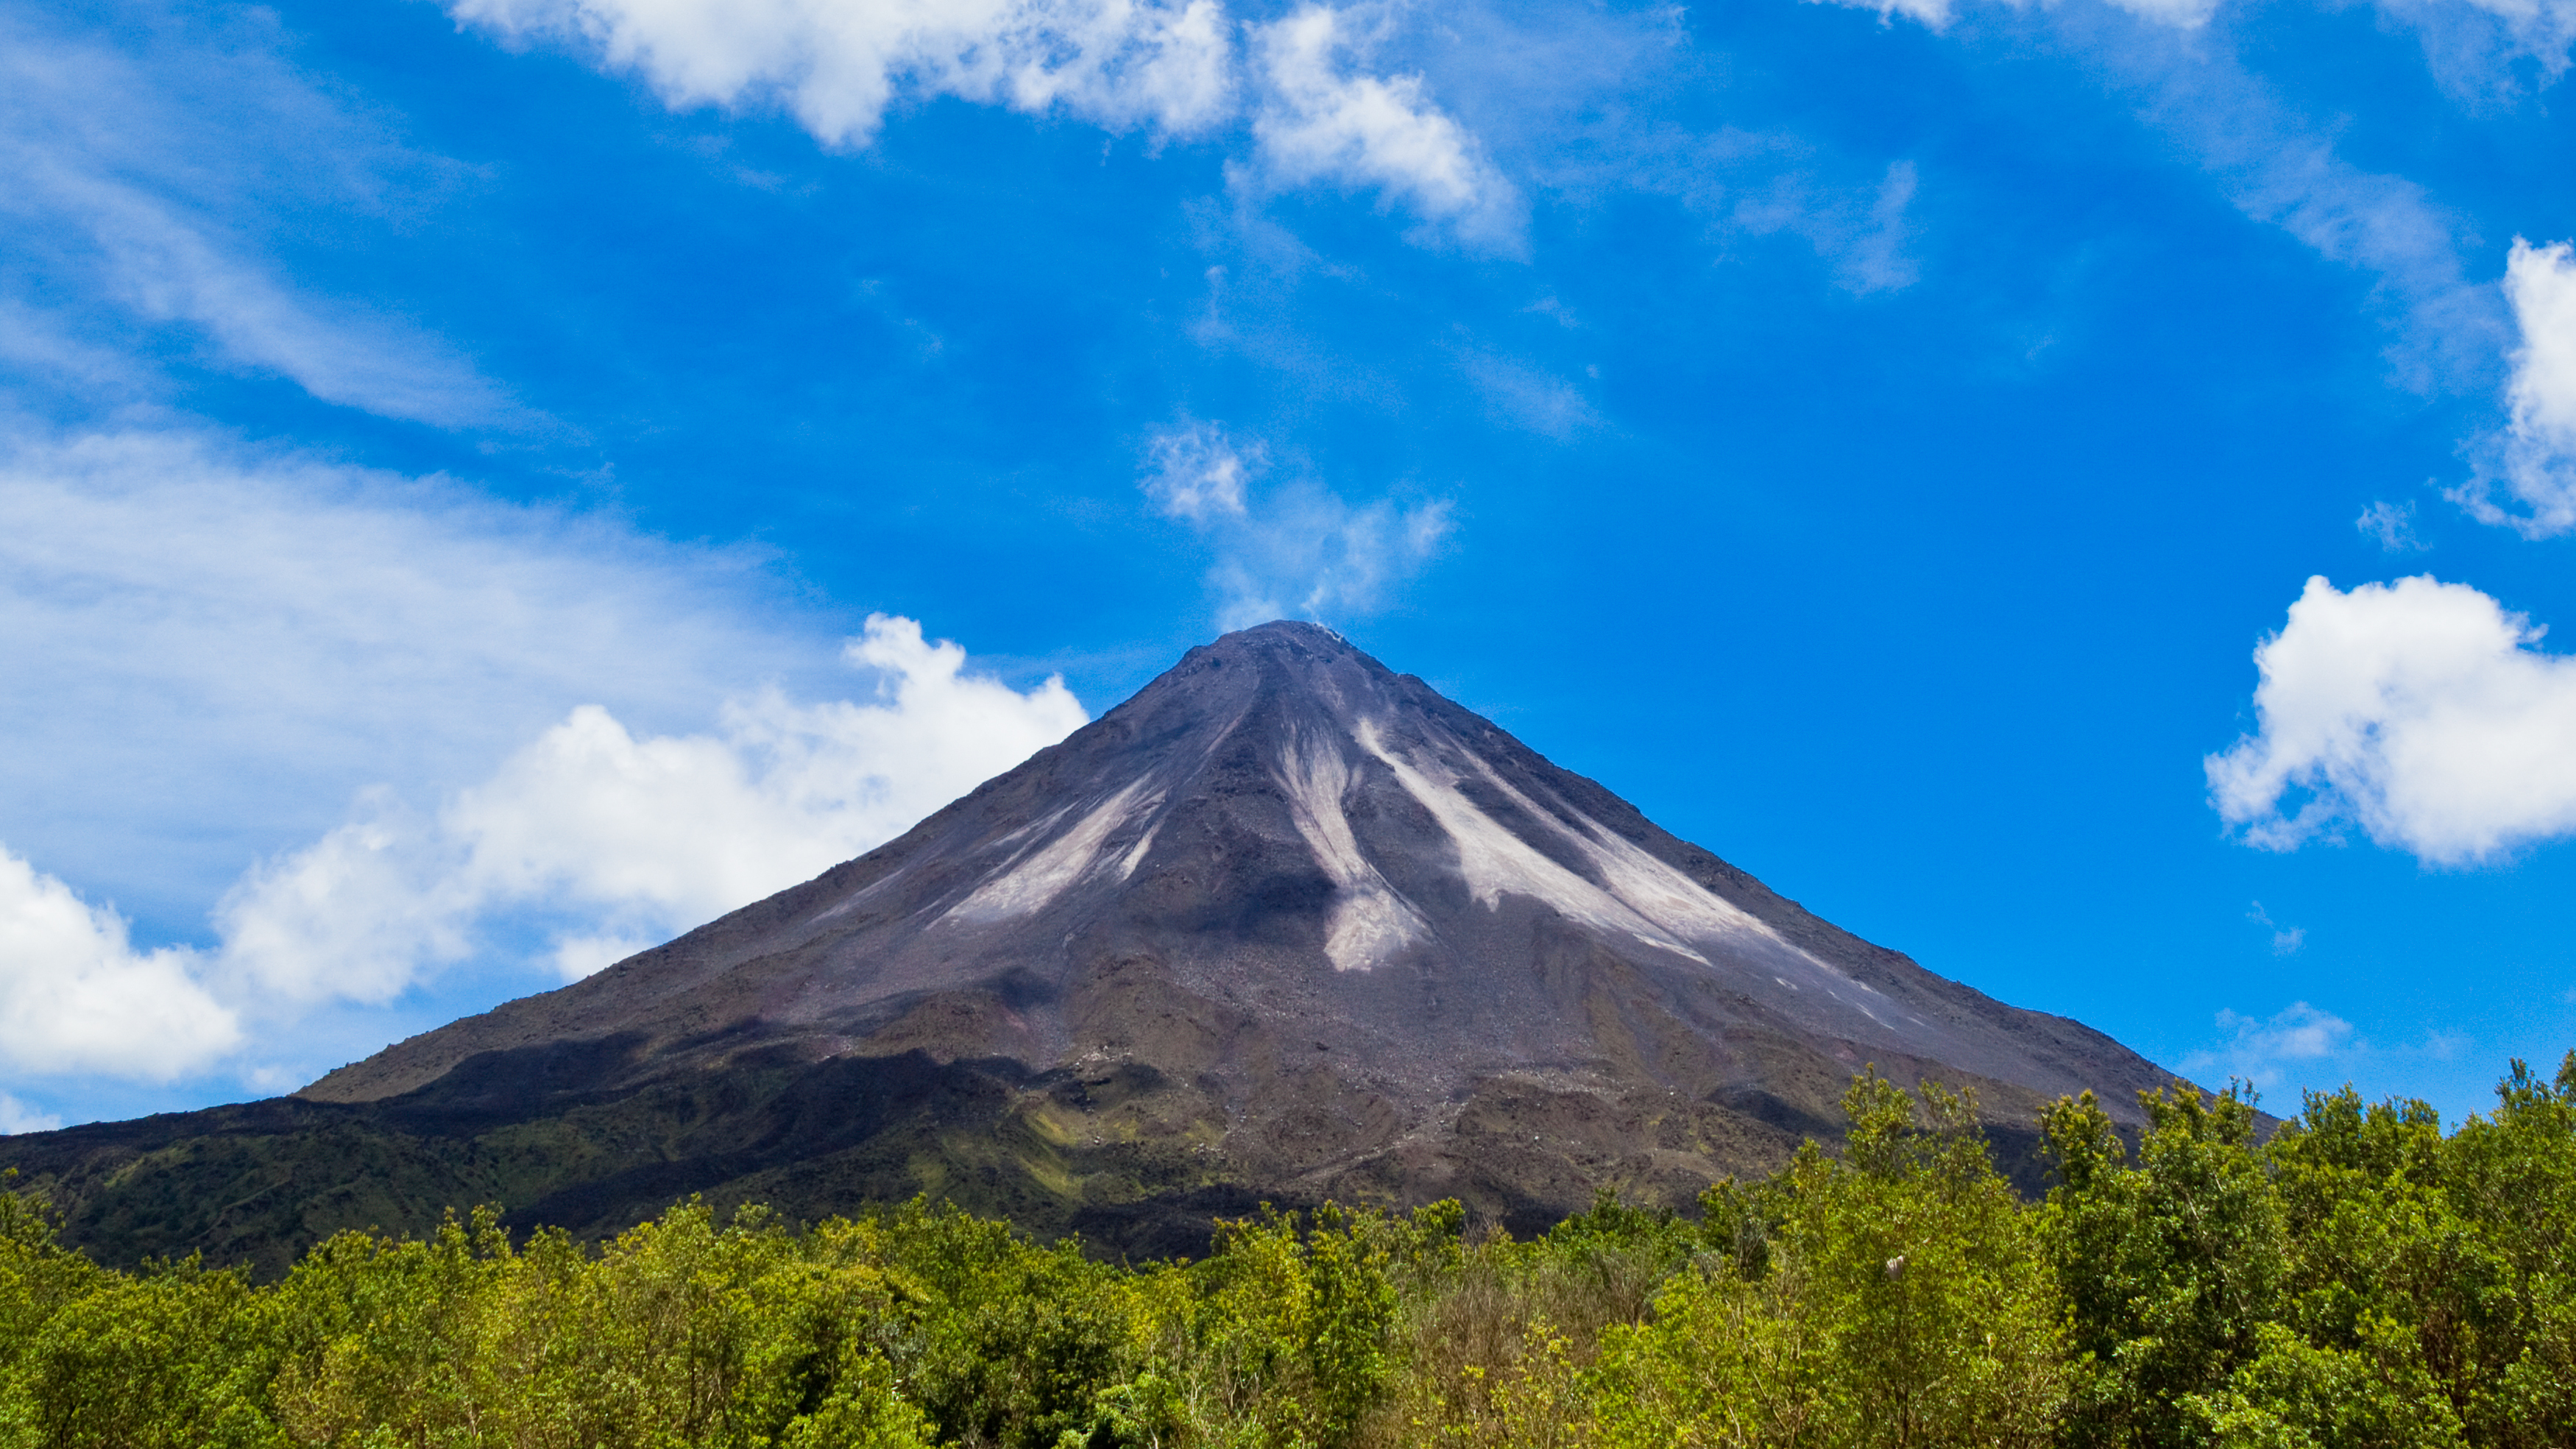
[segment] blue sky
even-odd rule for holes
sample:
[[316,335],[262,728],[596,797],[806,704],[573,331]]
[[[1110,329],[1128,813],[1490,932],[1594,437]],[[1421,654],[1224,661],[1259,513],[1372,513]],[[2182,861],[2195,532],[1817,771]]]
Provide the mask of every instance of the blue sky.
[[263,6],[0,5],[0,1130],[280,1092],[413,1031],[565,979],[859,852],[1116,701],[1219,629],[1280,614],[1323,619],[1838,923],[2010,1002],[2070,1014],[2205,1080],[2250,1076],[2276,1108],[2342,1082],[2473,1112],[2511,1055],[2551,1063],[2576,1040],[2576,665],[2550,646],[2576,624],[2576,213],[2568,0],[1620,5],[1027,0],[866,8],[830,0],[367,0]]

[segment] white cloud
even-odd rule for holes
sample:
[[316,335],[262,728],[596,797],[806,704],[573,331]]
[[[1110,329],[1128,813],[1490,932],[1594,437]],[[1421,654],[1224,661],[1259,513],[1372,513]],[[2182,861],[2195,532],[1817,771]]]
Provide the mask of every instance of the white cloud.
[[1317,484],[1299,483],[1277,490],[1243,526],[1227,532],[1223,558],[1210,576],[1220,595],[1218,625],[1229,630],[1284,617],[1328,618],[1370,613],[1384,606],[1392,590],[1435,556],[1453,529],[1451,507],[1445,500],[1405,506],[1387,498],[1356,506]]
[[1230,27],[1215,0],[1166,5],[1147,0],[972,0],[943,4],[853,5],[774,0],[748,5],[721,0],[450,0],[459,23],[487,28],[515,42],[536,36],[589,49],[607,68],[638,74],[671,106],[780,104],[827,145],[862,145],[898,98],[946,95],[1038,113],[1056,108],[1113,127],[1148,124],[1173,134],[1200,130],[1228,113],[1232,81]]
[[[2522,341],[2510,356],[2512,371],[2507,393],[2511,419],[2505,434],[2488,448],[2501,462],[2448,495],[2482,522],[2511,527],[2529,538],[2557,536],[2576,528],[2576,247],[2565,241],[2537,248],[2517,236],[2510,250],[2503,286]],[[2492,499],[2495,471],[2501,471],[2506,489],[2525,511],[2510,511]]]
[[1368,43],[1353,10],[1310,4],[1279,20],[1253,28],[1252,51],[1264,91],[1251,121],[1269,180],[1292,185],[1316,181],[1383,190],[1429,221],[1447,225],[1465,241],[1514,251],[1521,245],[1522,203],[1517,189],[1486,159],[1472,134],[1429,100],[1421,75],[1377,76],[1355,68]]
[[[835,658],[827,623],[789,607],[757,554],[668,544],[610,518],[504,504],[443,480],[413,480],[175,432],[0,440],[0,737],[0,814],[11,850],[0,905],[20,939],[0,948],[0,1059],[20,1070],[156,1077],[210,1070],[290,1072],[295,1023],[334,1002],[398,1002],[449,963],[573,972],[593,967],[861,852],[1081,722],[1081,707],[1056,682],[1019,691],[972,671],[956,645],[927,643],[907,620],[877,619]],[[67,881],[95,900],[113,897],[149,929],[82,903]],[[854,668],[879,693],[841,702]]]
[[[2485,383],[2493,375],[2502,337],[2503,316],[2490,289],[2469,282],[2460,257],[2466,225],[2406,177],[2362,170],[2336,153],[2333,127],[2299,115],[2241,61],[2224,37],[2202,27],[2216,9],[2215,0],[2124,0],[2110,5],[2051,5],[2035,10],[2056,40],[2085,58],[2113,90],[2134,96],[2143,120],[2162,133],[2248,218],[2281,229],[2323,257],[2371,276],[2371,308],[2392,323],[2397,337],[2386,355],[2404,386],[2426,393]],[[1953,15],[1949,0],[1834,0],[1943,28]]]
[[1754,236],[1787,231],[1805,238],[1833,267],[1838,285],[1857,296],[1904,289],[1919,278],[1919,267],[1903,250],[1910,233],[1906,214],[1919,186],[1918,170],[1910,161],[1891,162],[1873,187],[1825,187],[1803,169],[1786,173],[1736,199],[1728,217],[1733,225]]
[[2280,632],[2258,645],[2257,731],[2204,762],[2214,806],[2255,845],[2288,850],[2349,820],[2377,842],[2442,866],[2477,861],[2517,846],[2576,832],[2576,660],[2537,649],[2542,632],[2474,588],[2421,576],[2339,592],[2323,578],[2311,578]]
[[93,1072],[167,1082],[202,1066],[240,1044],[240,1023],[192,977],[188,952],[177,949],[138,951],[131,944],[126,923],[111,910],[86,905],[63,882],[37,872],[23,859],[0,848],[0,1067],[27,1073]]
[[[510,959],[513,935],[542,941],[514,953],[570,980],[859,855],[1085,722],[1084,710],[1057,678],[1023,692],[968,670],[962,647],[927,641],[914,621],[874,615],[845,658],[880,682],[875,700],[798,705],[773,689],[728,705],[715,734],[637,737],[600,706],[582,706],[432,814],[407,811],[389,790],[368,791],[352,818],[317,841],[248,871],[213,912],[218,945],[137,950],[118,915],[83,903],[63,882],[0,850],[0,1065],[23,1074],[81,1073],[161,1082],[220,1066],[250,1045],[246,1022],[277,1032],[324,1002],[385,1003],[466,958]],[[274,1076],[274,1063],[235,1064]]]
[[877,701],[797,705],[774,690],[728,705],[715,734],[637,737],[602,707],[583,706],[509,758],[491,778],[454,796],[430,819],[372,803],[326,838],[248,874],[215,914],[223,937],[219,972],[265,998],[387,1000],[439,966],[473,955],[514,910],[542,916],[548,960],[566,977],[586,972],[855,857],[1083,724],[1087,715],[1057,678],[1024,692],[967,671],[962,647],[925,641],[915,621],[874,615],[846,658],[882,681]]
[[[20,364],[86,388],[137,389],[155,368],[131,355],[152,350],[155,330],[186,334],[226,367],[285,376],[319,399],[393,417],[450,426],[524,421],[527,416],[465,358],[414,325],[357,301],[310,294],[285,281],[263,256],[263,234],[280,216],[378,214],[446,167],[404,151],[335,103],[278,57],[273,34],[201,34],[178,22],[161,28],[159,45],[102,41],[37,30],[16,15],[0,14],[0,169],[12,178],[0,197],[14,284],[54,299],[52,316],[22,296],[0,301],[36,344],[6,347]],[[81,339],[85,332],[117,337],[129,355],[120,367],[101,364],[118,349]]]
[[2491,378],[2502,335],[2502,317],[2490,290],[2469,282],[2459,252],[2464,225],[2407,177],[2364,171],[2336,154],[2329,132],[2296,115],[2230,56],[2198,56],[2182,41],[2125,57],[2154,88],[2145,113],[2212,175],[2233,205],[2252,219],[2281,229],[2325,258],[2373,277],[2372,307],[2393,322],[2397,337],[2387,356],[2402,383],[2421,392],[2440,391]]
[[1469,352],[1461,355],[1462,370],[1483,395],[1495,416],[1506,423],[1558,441],[1566,441],[1600,422],[1596,410],[1577,386],[1537,368],[1488,352]]
[[2304,927],[2282,927],[2272,920],[2259,901],[2254,901],[2247,918],[2271,932],[2271,948],[2276,957],[2297,954],[2305,945],[2306,932]]
[[[2184,31],[2194,30],[2206,24],[2217,9],[2221,0],[2108,0],[2111,5],[2136,17]],[[1886,20],[1902,16],[1935,31],[1944,30],[1956,16],[1952,0],[1829,0],[1848,7],[1876,11]]]
[[1309,480],[1294,480],[1253,499],[1243,485],[1268,455],[1258,440],[1235,440],[1219,423],[1187,422],[1149,439],[1142,489],[1164,515],[1189,521],[1215,545],[1219,557],[1208,578],[1218,596],[1217,623],[1229,630],[1284,617],[1320,618],[1364,614],[1382,607],[1390,591],[1432,559],[1453,529],[1452,507],[1444,500],[1405,505],[1385,497],[1359,506]]
[[2205,1081],[2220,1077],[2249,1081],[2259,1089],[2272,1090],[2316,1064],[2345,1053],[2355,1046],[2353,1025],[2302,1000],[2265,1020],[2222,1009],[2215,1020],[2226,1039],[2216,1047],[2188,1054],[2180,1066],[2185,1074]]
[[586,699],[657,731],[697,725],[726,697],[750,697],[765,681],[810,682],[829,666],[834,629],[787,606],[756,554],[666,544],[606,517],[507,505],[445,480],[415,480],[177,432],[127,432],[0,441],[0,649],[1,815],[14,847],[168,928],[199,915],[248,860],[329,829],[361,787],[386,783],[411,799],[487,774],[498,761]]
[[56,1130],[65,1124],[59,1114],[48,1113],[5,1092],[0,1092],[0,1135],[6,1135]]
[[2417,30],[2433,74],[2452,92],[2471,101],[2519,90],[2516,61],[2534,61],[2540,83],[2545,86],[2561,78],[2569,67],[2571,46],[2576,44],[2576,4],[2568,0],[2378,0],[2381,15]]
[[1200,521],[1246,513],[1246,479],[1266,461],[1257,442],[1238,449],[1221,425],[1191,422],[1157,433],[1149,439],[1143,490],[1165,516]]
[[2378,542],[2383,551],[2393,553],[2422,551],[2427,547],[2414,532],[2415,505],[2393,505],[2384,501],[2376,501],[2365,508],[2355,521],[2356,530]]

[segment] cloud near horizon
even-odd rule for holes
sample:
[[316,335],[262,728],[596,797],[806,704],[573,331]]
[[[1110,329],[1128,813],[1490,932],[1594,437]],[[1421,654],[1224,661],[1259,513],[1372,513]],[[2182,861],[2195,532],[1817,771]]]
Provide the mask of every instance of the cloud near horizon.
[[2438,866],[2469,865],[2527,845],[2576,833],[2576,694],[2576,659],[2538,649],[2542,631],[2478,590],[2425,575],[2338,591],[2323,577],[2311,577],[2280,631],[2257,646],[2256,731],[2203,762],[2215,809],[2249,844],[2285,851],[2355,823],[2375,842]]
[[222,971],[272,998],[383,1001],[484,945],[484,930],[515,910],[544,910],[545,955],[567,980],[806,879],[870,849],[1084,724],[1089,716],[1057,677],[1024,692],[968,671],[962,646],[925,640],[915,620],[876,615],[846,649],[847,662],[881,680],[876,701],[798,705],[774,689],[726,705],[712,734],[637,737],[604,708],[586,704],[510,757],[489,780],[455,794],[430,818],[372,799],[320,842],[254,869],[217,908]]
[[0,1064],[22,1075],[80,1072],[160,1082],[211,1069],[250,1043],[249,1023],[273,1029],[322,1002],[384,1003],[470,956],[510,956],[514,938],[567,981],[859,855],[1086,722],[1086,712],[1056,677],[1024,692],[969,671],[960,645],[926,641],[914,620],[877,615],[847,647],[847,663],[880,679],[875,700],[798,705],[774,690],[727,705],[713,734],[637,737],[602,707],[586,704],[510,757],[489,780],[451,795],[435,812],[413,812],[389,790],[369,791],[345,825],[248,871],[212,913],[218,944],[135,949],[124,920],[0,850]]

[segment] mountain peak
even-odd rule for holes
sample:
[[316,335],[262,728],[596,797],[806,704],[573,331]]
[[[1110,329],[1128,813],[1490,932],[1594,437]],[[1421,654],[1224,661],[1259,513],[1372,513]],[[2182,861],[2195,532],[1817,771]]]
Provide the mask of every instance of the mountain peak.
[[[2055,1095],[2096,1087],[2116,1110],[2167,1076],[2096,1032],[2002,1005],[1833,928],[1408,675],[1397,675],[1323,625],[1277,620],[1200,645],[1128,701],[876,851],[583,981],[429,1033],[307,1087],[307,1101],[506,1115],[758,1081],[936,1082],[1049,1165],[1037,1174],[1067,1219],[1116,1236],[1205,1192],[1408,1200],[1452,1194],[1534,1223],[1581,1205],[1602,1182],[1683,1203],[1711,1178],[1774,1165],[1807,1133],[1832,1133],[1841,1085],[1864,1065],[1978,1088],[1999,1120],[2028,1122]],[[1020,1182],[947,1123],[941,1182]],[[908,1196],[917,1169],[883,1166],[872,1189]]]

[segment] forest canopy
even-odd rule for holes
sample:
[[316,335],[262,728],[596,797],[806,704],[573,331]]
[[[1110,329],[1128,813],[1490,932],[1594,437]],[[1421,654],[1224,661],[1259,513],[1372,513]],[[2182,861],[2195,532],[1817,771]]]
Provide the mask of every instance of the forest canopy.
[[1452,1201],[1402,1214],[1332,1206],[1221,1223],[1204,1259],[1124,1266],[934,1203],[805,1226],[687,1201],[603,1244],[544,1230],[514,1241],[487,1208],[418,1241],[353,1231],[320,1243],[275,1284],[192,1260],[114,1272],[61,1245],[47,1207],[27,1193],[0,1193],[0,1446],[773,1446],[777,1449],[1476,1446],[2298,1446],[2576,1446],[2576,1065],[2574,1052],[2548,1081],[2515,1062],[2493,1109],[2447,1134],[2426,1105],[2318,1093],[2266,1139],[2247,1093],[2153,1095],[2134,1151],[2091,1097],[2059,1101],[2042,1122],[2054,1187],[2027,1202],[1995,1171],[1971,1098],[1863,1074],[1844,1097],[1851,1130],[1838,1156],[1811,1143],[1772,1178],[1711,1186],[1694,1218],[1624,1206],[1612,1193],[1535,1241],[1470,1226]]

